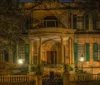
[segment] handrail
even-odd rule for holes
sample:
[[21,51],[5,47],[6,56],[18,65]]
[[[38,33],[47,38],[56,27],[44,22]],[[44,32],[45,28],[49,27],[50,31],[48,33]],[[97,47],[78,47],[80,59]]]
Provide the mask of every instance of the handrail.
[[0,76],[0,82],[28,82],[34,80],[34,77],[30,75],[8,75],[6,76]]
[[70,77],[70,81],[89,81],[100,80],[100,75],[96,74],[71,74]]

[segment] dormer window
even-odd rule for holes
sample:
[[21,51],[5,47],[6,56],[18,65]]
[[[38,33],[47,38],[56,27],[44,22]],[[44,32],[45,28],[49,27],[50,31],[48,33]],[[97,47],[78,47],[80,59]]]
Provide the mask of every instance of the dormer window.
[[58,27],[58,19],[54,16],[49,16],[45,17],[43,21],[44,21],[44,27]]

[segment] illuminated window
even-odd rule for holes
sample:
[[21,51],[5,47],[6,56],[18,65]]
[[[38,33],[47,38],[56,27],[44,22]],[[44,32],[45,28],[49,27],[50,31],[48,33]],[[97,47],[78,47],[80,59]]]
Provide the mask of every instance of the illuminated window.
[[78,57],[79,60],[81,56],[82,57],[86,58],[85,51],[85,44],[78,44],[78,55],[79,59]]
[[56,17],[54,16],[48,16],[44,18],[44,27],[58,27],[58,21]]
[[59,2],[73,2],[75,0],[59,0]]
[[85,61],[90,61],[90,44],[88,43],[83,44],[81,43],[74,43],[74,58],[75,62],[78,62],[80,58],[80,57],[84,57]]

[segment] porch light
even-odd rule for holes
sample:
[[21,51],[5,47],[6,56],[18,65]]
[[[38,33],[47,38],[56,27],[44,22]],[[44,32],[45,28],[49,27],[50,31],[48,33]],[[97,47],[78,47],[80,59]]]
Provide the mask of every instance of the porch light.
[[82,66],[81,67],[83,73],[83,64],[85,59],[84,56],[81,56],[79,60],[80,61]]
[[84,62],[84,60],[85,60],[83,56],[82,57],[81,56],[79,60],[81,61],[79,62]]
[[22,65],[24,63],[24,59],[19,59],[17,60],[18,64]]

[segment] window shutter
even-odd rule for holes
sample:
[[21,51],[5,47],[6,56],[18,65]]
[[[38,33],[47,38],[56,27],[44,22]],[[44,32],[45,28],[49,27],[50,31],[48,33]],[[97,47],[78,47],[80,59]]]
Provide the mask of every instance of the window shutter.
[[94,61],[97,61],[98,59],[98,45],[99,44],[95,43],[93,45],[93,57]]
[[74,43],[74,61],[77,62],[78,60],[78,44],[76,43]]
[[86,43],[86,61],[90,61],[90,47],[89,43]]
[[77,29],[77,16],[75,15],[73,15],[73,29]]
[[25,61],[28,65],[29,61],[29,52],[30,52],[29,48],[29,44],[25,44]]
[[84,29],[88,30],[89,28],[89,17],[86,13],[86,15],[84,15],[84,26],[85,28]]

